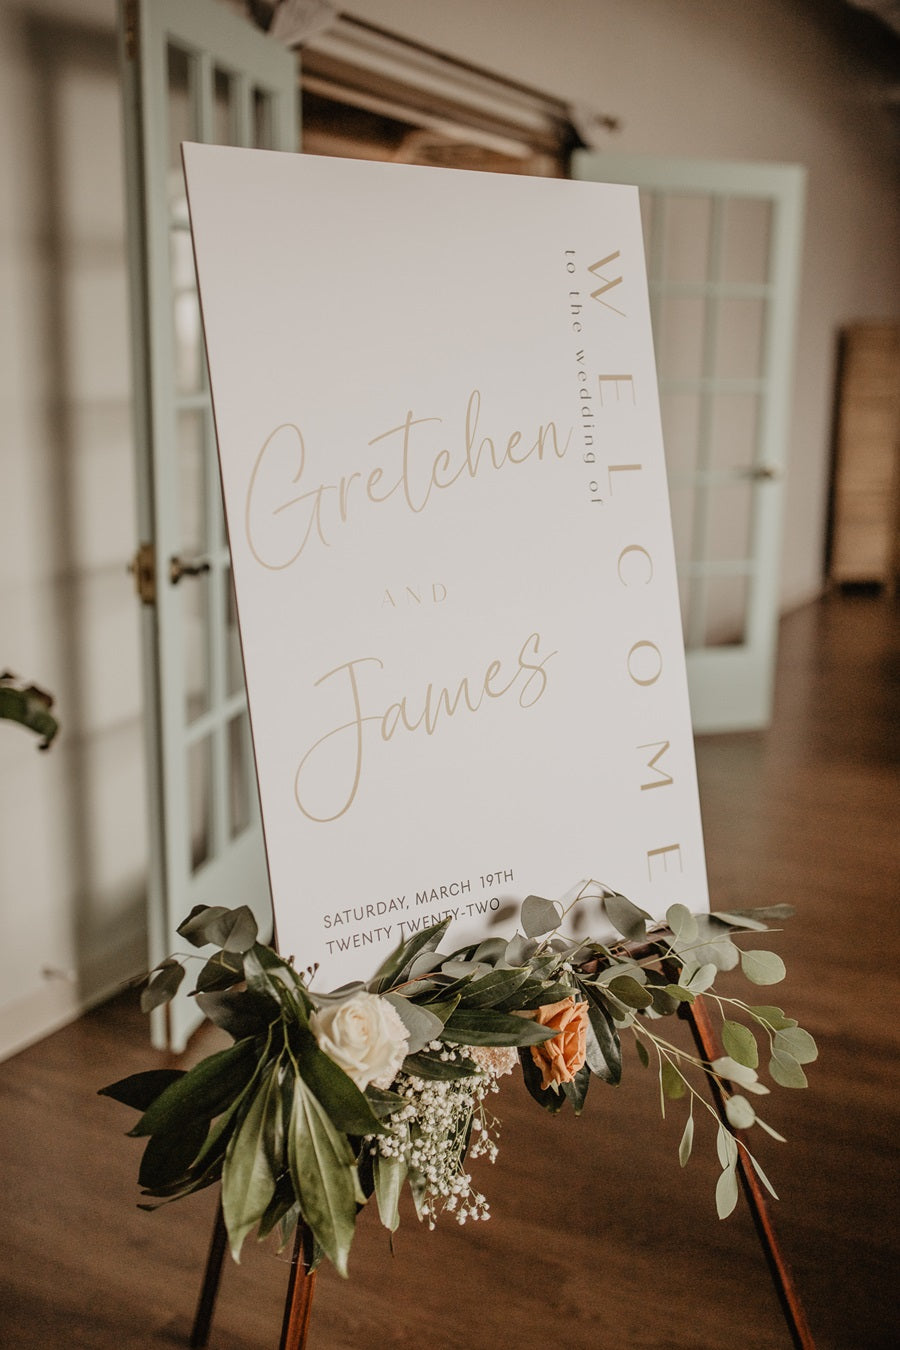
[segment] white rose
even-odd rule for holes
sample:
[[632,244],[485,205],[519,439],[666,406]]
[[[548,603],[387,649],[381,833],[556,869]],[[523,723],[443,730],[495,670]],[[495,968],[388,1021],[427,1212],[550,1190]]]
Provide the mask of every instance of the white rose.
[[369,1084],[388,1089],[408,1052],[408,1033],[399,1014],[390,1002],[376,995],[361,991],[340,1003],[327,1005],[310,1015],[310,1027],[320,1047],[354,1082],[363,1091]]

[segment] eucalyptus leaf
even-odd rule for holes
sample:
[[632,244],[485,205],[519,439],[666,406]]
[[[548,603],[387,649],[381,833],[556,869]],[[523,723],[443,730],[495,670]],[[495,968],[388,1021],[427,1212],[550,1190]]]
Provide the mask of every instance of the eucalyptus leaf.
[[167,958],[151,975],[146,986],[141,993],[140,1002],[141,1012],[148,1013],[171,1000],[178,990],[185,976],[184,966],[173,958]]
[[757,1115],[756,1122],[758,1126],[778,1142],[785,1143],[786,1139],[778,1132],[760,1117]]
[[779,1198],[775,1190],[755,1156],[750,1154],[750,1160],[753,1167],[762,1182],[773,1198],[777,1200]]
[[741,953],[740,959],[743,972],[747,979],[757,985],[770,985],[778,983],[784,979],[786,973],[786,969],[782,958],[773,952],[758,950],[749,950]]
[[646,936],[647,924],[652,921],[651,916],[620,893],[606,894],[602,900],[602,904],[609,919],[616,931],[629,941],[641,941]]
[[408,1053],[414,1054],[426,1045],[441,1036],[444,1025],[442,1019],[426,1007],[411,1001],[403,995],[388,993],[383,996],[397,1011],[409,1035]]
[[732,1020],[724,1019],[721,1031],[723,1045],[726,1052],[732,1059],[749,1068],[755,1069],[759,1062],[759,1054],[756,1040],[752,1032],[747,1026]]
[[629,1008],[642,1009],[649,1007],[652,1003],[652,996],[647,989],[630,975],[621,975],[609,982],[610,992]]
[[523,965],[528,961],[535,951],[537,944],[535,939],[517,933],[509,942],[506,949],[505,960],[509,966],[516,967]]
[[735,1167],[738,1157],[738,1146],[732,1134],[721,1123],[718,1127],[716,1144],[719,1161],[722,1168]]
[[773,1030],[779,1030],[798,1025],[796,1020],[785,1016],[784,1012],[780,1008],[770,1005],[748,1005],[749,1012],[758,1018]]
[[801,1065],[813,1062],[818,1058],[818,1049],[814,1039],[807,1031],[798,1026],[779,1030],[774,1036],[774,1049],[781,1051],[785,1051],[792,1055]]
[[718,1179],[716,1187],[716,1204],[718,1217],[723,1220],[733,1212],[738,1200],[738,1187],[735,1166],[731,1165],[723,1170]]
[[561,916],[558,906],[551,901],[535,895],[528,895],[523,902],[521,909],[521,921],[526,938],[537,939],[554,930],[560,925]]
[[650,1059],[648,1051],[642,1041],[636,1038],[635,1041],[635,1046],[638,1058],[644,1068],[648,1068],[650,1064]]
[[198,994],[209,993],[229,989],[243,980],[243,961],[240,954],[223,950],[214,954],[206,963],[197,977],[195,987]]
[[679,1146],[678,1154],[680,1166],[684,1168],[689,1160],[692,1150],[694,1134],[694,1122],[693,1115],[689,1115],[686,1122]]
[[294,1092],[289,1134],[289,1162],[292,1179],[304,1219],[339,1273],[346,1278],[348,1256],[354,1232],[357,1207],[357,1189],[354,1159],[345,1136],[340,1134],[315,1096],[298,1077],[294,1083]]
[[716,1074],[734,1083],[746,1088],[757,1081],[757,1074],[755,1070],[744,1064],[740,1063],[729,1056],[721,1056],[712,1062],[711,1067]]
[[717,968],[714,963],[710,962],[700,966],[692,973],[688,983],[691,992],[695,994],[704,992],[714,984],[717,974]]
[[695,994],[689,989],[682,987],[681,985],[668,983],[665,987],[665,992],[678,1003],[693,1003],[695,999]]
[[808,1085],[806,1076],[799,1062],[793,1054],[784,1050],[774,1049],[769,1062],[769,1070],[772,1078],[783,1087],[801,1089]]
[[242,953],[250,949],[256,941],[258,934],[258,927],[252,911],[247,905],[234,909],[218,906],[207,907],[199,906],[193,909],[190,915],[178,926],[177,933],[197,948],[210,944],[229,951]]
[[666,921],[674,936],[677,940],[690,943],[697,939],[699,932],[697,920],[687,907],[681,904],[674,904],[666,911]]
[[687,1093],[687,1086],[683,1075],[669,1060],[663,1059],[660,1068],[660,1082],[663,1093],[669,1100],[676,1100],[682,1098]]
[[750,1102],[743,1095],[737,1094],[728,1098],[725,1104],[725,1112],[730,1125],[735,1129],[749,1129],[756,1120],[756,1113]]

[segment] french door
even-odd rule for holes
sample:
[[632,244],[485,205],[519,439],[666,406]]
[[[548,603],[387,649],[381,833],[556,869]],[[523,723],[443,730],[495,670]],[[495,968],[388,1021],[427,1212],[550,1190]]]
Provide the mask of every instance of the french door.
[[573,177],[638,185],[640,189],[651,308],[694,728],[699,732],[758,728],[770,719],[777,629],[781,507],[790,405],[792,352],[802,225],[804,169],[789,165],[726,163],[575,152]]
[[[120,0],[120,34],[125,103],[129,257],[133,314],[139,545],[134,564],[142,604],[151,826],[149,959],[152,965],[183,944],[174,930],[196,904],[252,905],[264,934],[271,933],[271,912],[216,455],[216,449],[180,155],[182,140],[295,151],[298,139],[296,62],[293,54],[212,0]],[[153,1043],[179,1050],[200,1019],[193,1001],[182,996],[153,1015]]]

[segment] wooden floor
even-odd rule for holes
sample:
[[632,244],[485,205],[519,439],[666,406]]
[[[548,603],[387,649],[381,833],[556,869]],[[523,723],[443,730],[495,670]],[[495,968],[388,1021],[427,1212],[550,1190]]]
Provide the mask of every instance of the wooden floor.
[[[782,998],[822,1047],[807,1093],[778,1092],[767,1101],[769,1118],[789,1142],[760,1141],[759,1155],[782,1197],[775,1214],[820,1350],[884,1350],[897,1344],[896,1284],[900,1245],[897,1169],[898,864],[900,683],[897,610],[878,598],[835,598],[791,616],[783,625],[775,724],[769,733],[705,739],[698,750],[713,897],[717,908],[787,900],[799,910],[778,942],[791,972]],[[655,1081],[630,1059],[621,1089],[594,1088],[585,1118],[545,1118],[513,1083],[500,1100],[504,1127],[499,1161],[483,1178],[494,1208],[491,1222],[420,1232],[407,1212],[392,1258],[374,1213],[363,1216],[347,1284],[327,1270],[318,1283],[310,1350],[493,1350],[565,1347],[569,1350],[782,1350],[790,1345],[746,1213],[718,1222],[713,1201],[714,1168],[696,1156],[683,1173],[676,1164],[679,1112],[662,1125],[655,1113]],[[1,1066],[0,1346],[28,1350],[171,1347],[185,1344],[210,1227],[212,1194],[148,1215],[135,1209],[138,1145],[122,1135],[131,1113],[94,1093],[100,1085],[156,1062],[130,1000],[118,1000]],[[268,1247],[248,1246],[242,1267],[228,1265],[211,1344],[219,1350],[275,1350],[287,1271]]]

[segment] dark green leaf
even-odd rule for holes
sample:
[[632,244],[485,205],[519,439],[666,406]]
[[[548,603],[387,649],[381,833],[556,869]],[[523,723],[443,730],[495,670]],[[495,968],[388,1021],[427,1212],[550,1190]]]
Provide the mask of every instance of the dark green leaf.
[[459,1004],[464,1008],[496,1008],[500,1002],[514,1001],[514,997],[530,978],[530,971],[526,968],[494,970],[471,983],[461,992]]
[[267,946],[256,944],[244,954],[244,974],[249,988],[255,992],[275,1000],[280,1005],[286,1005],[292,1020],[305,1026],[313,1006],[308,994],[292,967]]
[[477,1064],[469,1059],[447,1061],[441,1060],[440,1054],[423,1052],[409,1056],[404,1060],[403,1067],[404,1072],[429,1080],[451,1081],[474,1076],[480,1073]]
[[572,987],[561,982],[549,982],[529,979],[516,992],[496,1005],[496,1011],[517,1010],[530,1011],[540,1007],[563,1001],[573,993]]
[[298,1077],[294,1084],[294,1096],[289,1135],[289,1155],[291,1175],[304,1218],[339,1273],[346,1278],[348,1256],[354,1232],[357,1207],[357,1188],[355,1178],[355,1160],[344,1135],[338,1132],[317,1098]]
[[445,1039],[458,1044],[469,1045],[521,1046],[536,1044],[552,1038],[556,1033],[532,1020],[494,1011],[457,1009],[446,1023],[444,1033]]
[[384,1129],[364,1094],[347,1074],[327,1055],[320,1049],[312,1033],[302,1026],[291,1031],[291,1043],[301,1076],[322,1105],[337,1128],[348,1134],[361,1135],[383,1133]]
[[247,1234],[266,1212],[275,1192],[276,1180],[267,1140],[272,1136],[274,1115],[280,1111],[280,1090],[276,1070],[266,1076],[259,1082],[240,1127],[232,1136],[228,1145],[222,1176],[222,1205],[232,1253],[235,1260],[239,1260],[241,1247]]
[[183,1182],[190,1167],[204,1143],[209,1129],[209,1121],[199,1119],[191,1122],[174,1134],[158,1134],[150,1137],[143,1153],[138,1176],[139,1185],[147,1191],[159,1194],[162,1188],[170,1187],[177,1182]]
[[535,895],[528,895],[523,902],[521,909],[521,920],[525,936],[534,939],[553,931],[559,926],[561,916],[558,907],[551,901]]
[[407,1167],[404,1161],[398,1158],[387,1158],[377,1153],[374,1159],[374,1186],[379,1215],[383,1226],[393,1233],[399,1226],[399,1198],[403,1184],[407,1176]]
[[405,1099],[398,1094],[390,1091],[378,1088],[370,1084],[366,1089],[365,1095],[375,1115],[381,1120],[388,1117],[406,1104]]
[[530,1049],[520,1050],[519,1057],[523,1075],[523,1080],[530,1095],[546,1110],[552,1114],[558,1113],[565,1104],[567,1099],[564,1094],[542,1088],[542,1075],[535,1062]]
[[131,1076],[100,1089],[98,1095],[108,1096],[126,1105],[143,1112],[173,1083],[185,1076],[185,1070],[165,1068],[142,1072]]
[[168,958],[152,973],[146,986],[141,994],[140,1005],[142,1012],[147,1013],[171,1000],[180,986],[185,976],[185,970],[182,964],[173,958]]
[[206,1017],[237,1040],[265,1033],[269,1025],[278,1018],[280,1010],[271,998],[250,989],[244,989],[239,991],[229,990],[219,992],[198,994],[196,1001]]
[[273,1196],[258,1225],[258,1235],[261,1240],[268,1236],[271,1231],[287,1217],[296,1206],[296,1201],[292,1184],[288,1173],[283,1175],[278,1178]]
[[611,1017],[607,1010],[591,1000],[588,1008],[589,1022],[587,1037],[587,1062],[590,1070],[603,1080],[616,1085],[621,1080],[622,1068],[621,1045]]
[[645,1046],[641,1040],[635,1038],[635,1046],[638,1058],[644,1068],[649,1068],[650,1060],[649,1054]]
[[429,927],[416,934],[386,958],[368,986],[370,992],[382,993],[402,982],[408,977],[409,969],[417,956],[422,952],[436,951],[450,924],[449,916],[440,923]]
[[211,1119],[220,1114],[245,1087],[256,1071],[260,1047],[256,1041],[248,1039],[240,1042],[203,1060],[186,1074],[171,1083],[152,1103],[130,1133],[136,1136],[173,1132],[199,1118]]
[[580,1115],[583,1109],[590,1084],[591,1072],[586,1063],[576,1074],[572,1081],[561,1084],[562,1092],[571,1103],[573,1107],[575,1115]]
[[209,993],[229,989],[244,979],[242,955],[222,950],[214,954],[206,963],[197,977],[195,988],[198,994]]

